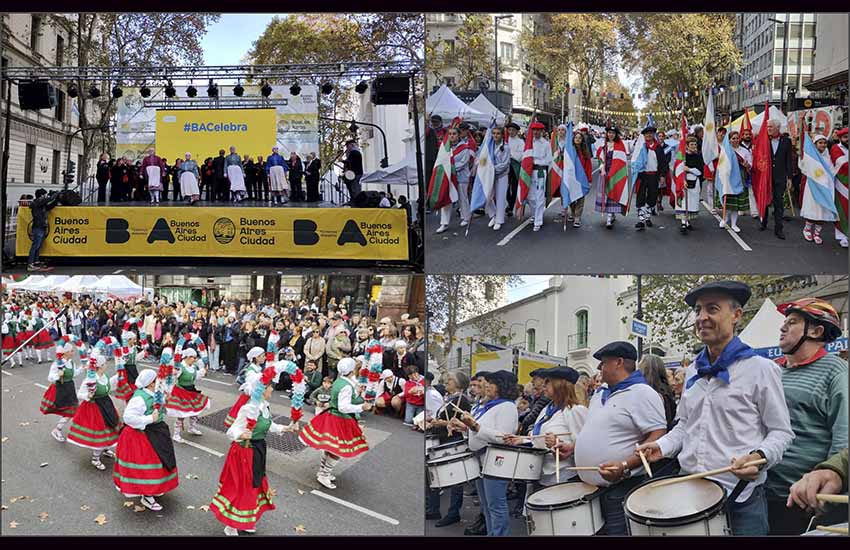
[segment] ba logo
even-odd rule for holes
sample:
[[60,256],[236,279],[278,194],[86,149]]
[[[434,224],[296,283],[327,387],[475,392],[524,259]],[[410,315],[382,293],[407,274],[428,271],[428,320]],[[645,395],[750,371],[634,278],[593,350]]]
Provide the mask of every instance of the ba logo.
[[227,244],[231,242],[235,236],[236,232],[236,228],[234,222],[228,218],[220,218],[213,224],[213,233],[215,240],[221,244]]
[[497,467],[501,467],[504,463],[504,461],[505,457],[503,456],[497,455],[495,458],[495,464]]
[[[109,218],[106,222],[106,232],[105,239],[107,244],[122,244],[128,242],[131,236],[128,221],[122,218]],[[158,241],[166,241],[173,245],[176,240],[167,222],[164,218],[159,218],[152,229],[147,238],[148,245]]]
[[[295,220],[293,224],[294,241],[295,245],[310,246],[317,244],[320,240],[320,236],[317,230],[318,226],[315,221],[302,219],[300,220]],[[346,223],[337,239],[337,245],[342,246],[348,243],[356,243],[365,247],[367,244],[367,240],[358,226],[356,221],[349,219]]]

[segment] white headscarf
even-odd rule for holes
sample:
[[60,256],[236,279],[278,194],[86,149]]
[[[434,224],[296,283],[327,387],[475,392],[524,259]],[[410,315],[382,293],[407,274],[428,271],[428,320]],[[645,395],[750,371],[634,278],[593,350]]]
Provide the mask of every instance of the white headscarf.
[[264,354],[265,352],[261,347],[255,346],[249,350],[247,354],[247,358],[250,363],[253,359]]
[[152,369],[144,369],[138,374],[135,384],[137,388],[145,388],[151,384],[156,379],[157,373]]
[[337,369],[341,376],[346,376],[353,372],[356,367],[356,362],[351,357],[347,357],[342,359],[338,362]]

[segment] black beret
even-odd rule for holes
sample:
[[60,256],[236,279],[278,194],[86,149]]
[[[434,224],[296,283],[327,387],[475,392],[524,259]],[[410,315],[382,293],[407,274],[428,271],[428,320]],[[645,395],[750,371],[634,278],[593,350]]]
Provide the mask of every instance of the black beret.
[[483,373],[486,380],[491,383],[502,382],[508,384],[516,384],[517,380],[515,376],[511,372],[504,370],[500,370],[496,371],[490,371]]
[[442,121],[442,117],[440,115],[434,114],[435,115],[431,115],[430,120],[433,121]]
[[626,359],[637,360],[637,351],[631,343],[623,341],[615,341],[604,346],[594,353],[593,357],[598,360],[602,360],[603,357],[618,357]]
[[746,304],[751,295],[751,289],[746,283],[728,280],[720,280],[707,283],[689,292],[685,297],[685,301],[690,307],[694,307],[698,298],[702,295],[708,293],[721,293],[737,300],[742,306]]
[[535,377],[544,377],[543,371],[548,370],[543,368],[539,368],[530,372],[529,374],[532,378]]
[[580,374],[576,370],[569,367],[554,367],[556,368],[539,369],[542,371],[539,375],[545,378],[564,379],[574,384],[578,381]]
[[470,129],[470,124],[467,122],[462,122],[459,124],[459,128],[462,129],[466,130]]
[[519,125],[513,122],[511,122],[506,125],[506,128],[514,128],[519,131],[521,129]]
[[656,132],[657,130],[658,129],[653,126],[646,126],[641,132],[641,134],[645,134],[648,132]]

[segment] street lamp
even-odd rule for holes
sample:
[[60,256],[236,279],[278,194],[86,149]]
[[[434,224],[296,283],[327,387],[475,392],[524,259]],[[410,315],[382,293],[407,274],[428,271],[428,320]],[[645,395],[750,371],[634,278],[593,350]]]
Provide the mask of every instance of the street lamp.
[[499,58],[498,35],[498,29],[499,21],[505,19],[511,19],[513,15],[502,15],[500,16],[494,16],[494,43],[495,77],[495,95],[497,104],[497,108],[501,108],[499,96],[499,90],[500,86],[499,79]]
[[[768,18],[768,21],[775,23],[781,23],[783,26],[783,53],[782,62],[781,85],[781,90],[780,109],[785,112],[785,98],[786,78],[787,56],[788,26],[787,13],[784,21],[780,21],[774,18]],[[771,79],[773,74],[771,70]],[[773,89],[771,85],[771,90]]]

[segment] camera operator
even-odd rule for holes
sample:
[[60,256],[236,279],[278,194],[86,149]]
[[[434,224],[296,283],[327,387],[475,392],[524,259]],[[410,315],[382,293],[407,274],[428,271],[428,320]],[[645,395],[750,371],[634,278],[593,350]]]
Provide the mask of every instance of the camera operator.
[[39,252],[46,238],[48,229],[47,220],[47,212],[59,204],[59,195],[55,192],[48,193],[44,188],[36,190],[35,197],[30,206],[32,213],[32,245],[29,253],[28,262],[28,271],[30,272],[51,270],[44,263],[39,260]]

